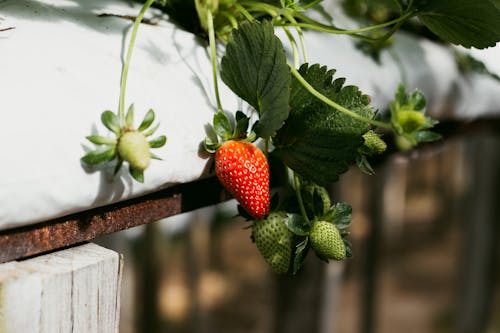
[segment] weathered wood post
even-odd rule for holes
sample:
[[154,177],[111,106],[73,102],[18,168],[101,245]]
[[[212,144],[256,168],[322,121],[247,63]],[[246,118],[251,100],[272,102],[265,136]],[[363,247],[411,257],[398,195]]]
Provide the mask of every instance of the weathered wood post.
[[116,252],[90,243],[74,247],[25,260],[0,264],[0,333],[63,333],[67,332],[98,333],[118,332],[120,305],[120,287],[123,262],[121,255]]

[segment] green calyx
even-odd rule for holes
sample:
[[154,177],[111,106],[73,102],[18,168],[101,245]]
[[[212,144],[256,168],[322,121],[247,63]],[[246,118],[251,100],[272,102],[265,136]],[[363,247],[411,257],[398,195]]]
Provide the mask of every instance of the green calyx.
[[426,108],[426,101],[424,95],[419,91],[414,91],[411,95],[406,93],[405,87],[401,84],[398,88],[394,101],[390,102],[391,123],[396,135],[396,143],[401,150],[408,150],[422,142],[429,142],[439,140],[441,135],[430,130],[439,122],[425,116]]
[[87,136],[87,139],[99,147],[97,149],[90,151],[81,158],[82,162],[87,165],[94,166],[114,161],[116,162],[115,171],[115,175],[120,170],[124,161],[129,164],[129,174],[136,180],[140,182],[144,182],[144,172],[150,164],[151,158],[161,159],[149,151],[150,149],[159,148],[165,145],[167,140],[166,136],[162,135],[148,141],[148,137],[154,134],[160,124],[152,126],[155,119],[155,114],[153,110],[149,110],[136,130],[134,127],[134,108],[132,104],[128,110],[126,116],[122,119],[111,111],[104,111],[101,116],[101,120],[104,126],[115,134],[116,138],[112,138],[96,135]]
[[257,137],[253,130],[248,133],[250,119],[241,111],[237,111],[234,120],[231,120],[226,113],[219,111],[213,116],[213,125],[206,128],[206,137],[204,143],[204,149],[210,153],[214,153],[224,142],[231,140],[251,142],[255,141]]

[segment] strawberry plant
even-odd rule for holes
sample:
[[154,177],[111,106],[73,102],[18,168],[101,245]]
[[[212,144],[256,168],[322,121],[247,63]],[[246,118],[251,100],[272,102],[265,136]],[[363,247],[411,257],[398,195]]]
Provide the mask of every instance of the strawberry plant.
[[[332,24],[333,20],[321,6],[322,0],[168,0],[161,6],[176,23],[207,41],[212,65],[211,72],[216,103],[212,127],[208,128],[204,146],[207,151],[214,154],[215,172],[220,181],[240,204],[240,213],[252,222],[252,238],[267,263],[278,273],[298,272],[310,249],[322,260],[340,260],[352,256],[347,228],[351,222],[351,207],[345,203],[332,203],[327,188],[354,164],[369,175],[374,173],[368,158],[384,152],[387,146],[381,133],[395,136],[398,147],[405,150],[426,142],[438,140],[441,136],[432,129],[438,122],[425,115],[426,101],[421,91],[407,92],[405,86],[400,84],[386,114],[373,110],[369,96],[353,85],[345,85],[345,79],[337,77],[335,69],[309,62],[304,31],[310,30],[333,35],[347,35],[355,39],[360,49],[377,59],[381,52],[391,45],[392,36],[400,29],[419,30],[443,42],[469,47],[484,48],[495,45],[500,38],[500,6],[493,0],[476,1],[470,0],[395,0],[364,4],[364,0],[344,0],[344,9],[360,22],[371,24],[357,29],[345,29]],[[88,153],[82,160],[90,165],[117,158],[117,170],[123,161],[128,162],[131,175],[141,182],[151,156],[148,149],[162,146],[167,138],[163,136],[147,142],[146,137],[155,131],[146,129],[153,122],[154,114],[151,110],[136,131],[132,125],[131,116],[124,114],[124,96],[127,72],[138,23],[154,0],[147,0],[136,21],[123,72],[118,116],[107,110],[102,117],[103,124],[116,135],[116,139],[90,136],[89,140],[106,148]],[[270,203],[269,177],[271,173],[268,160],[270,156],[290,176],[282,197]],[[220,80],[247,104],[248,112],[224,109],[219,90]],[[283,30],[282,39],[274,33],[277,29]]]
[[[219,78],[238,96],[249,105],[254,121],[251,127],[251,139],[241,136],[240,140],[261,140],[265,155],[271,155],[288,169],[291,175],[290,190],[281,203],[271,209],[267,217],[253,215],[241,198],[241,193],[235,196],[243,207],[242,214],[252,221],[252,237],[266,262],[278,273],[298,271],[310,248],[322,260],[341,260],[352,255],[346,227],[351,223],[351,207],[344,203],[331,204],[326,185],[335,181],[355,162],[363,172],[374,174],[368,159],[373,155],[382,154],[387,146],[379,132],[392,133],[399,148],[405,150],[422,143],[440,139],[440,135],[432,130],[438,122],[425,115],[426,101],[420,90],[409,93],[401,83],[389,107],[390,113],[384,116],[377,114],[370,104],[370,98],[354,86],[344,86],[345,79],[335,77],[335,70],[319,64],[308,63],[303,30],[314,30],[326,33],[349,35],[358,40],[365,51],[379,53],[389,45],[391,36],[406,23],[416,20],[445,42],[464,46],[482,48],[494,45],[500,38],[500,9],[493,1],[484,1],[479,4],[469,0],[461,0],[452,4],[446,1],[400,0],[391,2],[390,10],[379,16],[376,25],[350,30],[331,25],[328,20],[320,22],[306,14],[320,7],[320,0],[306,1],[282,0],[278,1],[194,0],[192,15],[198,15],[197,27],[190,30],[208,39],[212,62],[212,70],[218,115],[230,111],[224,109],[218,92]],[[283,42],[274,34],[277,28],[282,28],[292,54],[287,56]],[[205,144],[208,151],[215,152],[216,165],[218,160],[214,137],[208,136]],[[217,39],[225,45],[221,62],[217,60]],[[170,12],[180,7],[180,1],[170,1]],[[219,133],[217,122],[214,117],[214,131]],[[238,111],[238,118],[248,120]],[[227,187],[227,181],[220,180]]]
[[137,129],[134,126],[134,107],[132,103],[125,115],[125,95],[128,72],[139,25],[145,13],[156,0],[148,0],[144,5],[136,19],[133,28],[122,73],[120,91],[119,108],[117,114],[109,110],[105,111],[101,114],[101,120],[104,126],[114,134],[116,138],[110,138],[105,136],[93,135],[87,136],[88,140],[99,147],[86,153],[81,159],[84,164],[92,166],[96,166],[111,162],[115,163],[114,173],[116,174],[121,168],[124,161],[128,163],[130,175],[138,182],[144,182],[144,170],[149,166],[151,158],[156,159],[161,159],[150,151],[151,148],[159,148],[166,144],[167,139],[164,134],[148,141],[148,137],[154,134],[160,124],[158,124],[150,128],[155,119],[155,113],[151,108],[146,114]]

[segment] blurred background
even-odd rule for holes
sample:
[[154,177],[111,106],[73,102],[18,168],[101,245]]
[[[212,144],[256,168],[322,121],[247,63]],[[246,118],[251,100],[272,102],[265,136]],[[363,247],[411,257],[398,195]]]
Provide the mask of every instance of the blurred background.
[[407,153],[393,153],[376,162],[376,176],[366,176],[353,167],[331,190],[334,202],[345,201],[353,206],[353,222],[350,228],[353,247],[353,258],[340,262],[322,263],[311,251],[303,268],[296,276],[278,276],[270,270],[251,241],[247,222],[236,217],[235,202],[231,201],[97,239],[97,243],[123,253],[125,262],[121,298],[121,333],[150,332],[195,333],[216,332],[247,333],[288,332],[349,333],[353,332],[416,333],[463,333],[500,332],[500,252],[498,239],[500,234],[500,128],[497,121],[485,126],[473,126],[474,130]]

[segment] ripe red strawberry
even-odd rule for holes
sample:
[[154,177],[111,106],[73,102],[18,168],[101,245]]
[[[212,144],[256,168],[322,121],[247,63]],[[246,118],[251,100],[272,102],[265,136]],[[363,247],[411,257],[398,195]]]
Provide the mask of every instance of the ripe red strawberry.
[[224,143],[217,149],[215,157],[215,170],[218,178],[222,184],[238,201],[243,208],[252,216],[257,219],[262,219],[268,214],[270,207],[269,178],[269,166],[266,158],[262,151],[254,145],[248,142],[231,140]]

